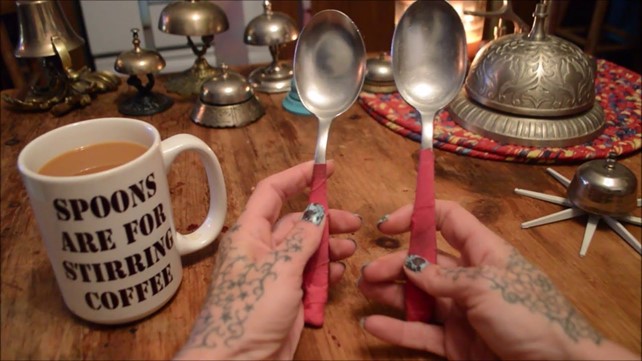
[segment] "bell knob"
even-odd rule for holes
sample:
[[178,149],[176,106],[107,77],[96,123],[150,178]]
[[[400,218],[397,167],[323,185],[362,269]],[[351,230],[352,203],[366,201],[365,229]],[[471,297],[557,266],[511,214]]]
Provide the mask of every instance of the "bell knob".
[[16,3],[16,11],[19,23],[19,37],[18,44],[14,53],[17,58],[38,58],[56,55],[56,51],[51,38],[57,36],[68,52],[84,44],[84,39],[77,35],[72,28],[66,18],[58,1],[41,0],[33,1],[18,0]]
[[293,19],[284,13],[272,11],[270,0],[264,2],[264,13],[251,20],[246,27],[244,34],[244,43],[251,45],[271,46],[294,41],[299,37],[299,31]]
[[129,51],[122,52],[116,59],[114,67],[117,72],[130,75],[141,75],[157,73],[161,71],[166,65],[165,60],[157,52],[144,49],[140,47],[139,29],[135,28],[131,30],[133,39],[132,42],[134,49]]
[[610,153],[607,159],[589,161],[579,166],[567,190],[568,199],[577,207],[589,213],[611,216],[621,216],[627,214],[637,207],[636,197],[637,181],[635,174],[626,167],[616,162],[615,153]]
[[229,27],[228,19],[224,11],[217,5],[209,1],[187,0],[170,3],[164,8],[160,14],[158,27],[162,31],[170,34],[188,36],[204,36],[216,34],[226,31]]

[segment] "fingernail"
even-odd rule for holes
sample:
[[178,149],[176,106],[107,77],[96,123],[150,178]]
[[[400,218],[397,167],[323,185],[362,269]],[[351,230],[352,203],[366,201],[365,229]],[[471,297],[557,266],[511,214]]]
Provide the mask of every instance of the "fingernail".
[[304,211],[302,216],[302,220],[318,225],[323,221],[325,214],[324,209],[322,205],[317,203],[310,203]]
[[358,245],[356,241],[357,240],[351,239],[353,238],[349,238],[347,239],[354,243],[355,247],[355,251],[358,247]]
[[363,222],[363,218],[360,214],[356,213],[353,213],[353,215],[359,218],[361,222]]
[[384,214],[377,222],[376,227],[379,228],[381,224],[389,220],[388,216],[389,218],[388,214]]
[[361,317],[359,320],[359,326],[363,329],[365,329],[365,323],[366,317]]
[[428,261],[421,257],[417,255],[408,255],[404,263],[404,266],[408,269],[414,272],[419,272],[423,270],[426,266],[430,264]]
[[357,288],[358,288],[363,276],[364,270],[366,267],[370,262],[367,262],[363,264],[360,269],[360,273],[358,278],[356,282],[356,284]]
[[371,262],[367,262],[363,264],[360,269],[360,273],[363,274],[364,270],[369,264]]

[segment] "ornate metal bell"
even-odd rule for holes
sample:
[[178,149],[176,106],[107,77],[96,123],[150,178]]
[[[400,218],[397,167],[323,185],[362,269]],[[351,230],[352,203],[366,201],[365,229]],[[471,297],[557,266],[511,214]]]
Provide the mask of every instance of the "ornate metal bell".
[[19,22],[19,40],[14,55],[19,58],[38,58],[56,55],[56,51],[52,42],[52,37],[57,37],[58,41],[69,51],[75,49],[84,44],[84,39],[77,35],[72,28],[66,18],[59,3],[55,1],[44,0],[32,1],[18,0],[16,9]]
[[299,35],[299,31],[293,19],[286,14],[281,12],[273,11],[270,1],[264,0],[264,13],[256,17],[249,22],[245,29],[244,36],[244,42],[249,45],[262,46],[268,46],[272,57],[272,62],[268,66],[255,69],[249,76],[249,81],[257,91],[272,93],[285,92],[290,90],[293,73],[291,66],[288,64],[279,63],[279,55],[280,47],[289,42],[297,40]]

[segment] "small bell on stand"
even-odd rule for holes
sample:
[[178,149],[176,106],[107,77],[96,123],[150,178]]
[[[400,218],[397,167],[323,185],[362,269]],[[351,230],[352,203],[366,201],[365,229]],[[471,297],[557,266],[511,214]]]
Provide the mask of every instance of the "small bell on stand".
[[272,11],[270,1],[265,0],[264,3],[264,14],[258,16],[250,21],[245,30],[244,39],[245,43],[250,45],[269,46],[270,51],[272,58],[272,63],[266,67],[256,68],[249,76],[249,81],[256,90],[261,92],[272,93],[285,92],[290,90],[291,81],[293,77],[293,71],[290,65],[278,62],[280,47],[289,42],[294,41],[298,38],[299,32],[293,20],[287,15],[281,12]]
[[[221,69],[210,65],[204,57],[208,49],[213,46],[215,34],[225,32],[229,27],[228,19],[224,11],[212,1],[186,0],[173,2],[167,5],[160,14],[158,28],[165,33],[183,36],[187,36],[187,41],[196,58],[192,67],[182,72],[168,76],[165,87],[168,91],[185,96],[198,95],[203,83],[212,77],[221,73]],[[200,36],[203,44],[199,49],[190,37]]]
[[[172,99],[162,94],[153,92],[152,89],[155,83],[154,74],[160,72],[166,65],[165,60],[156,52],[140,48],[139,30],[135,28],[131,30],[133,35],[132,43],[135,49],[123,52],[117,57],[114,67],[117,72],[128,75],[130,75],[126,83],[137,88],[137,93],[132,96],[127,97],[118,104],[118,109],[120,113],[127,115],[149,115],[161,112],[169,108],[173,103]],[[148,82],[144,86],[138,76],[142,76],[146,75]]]

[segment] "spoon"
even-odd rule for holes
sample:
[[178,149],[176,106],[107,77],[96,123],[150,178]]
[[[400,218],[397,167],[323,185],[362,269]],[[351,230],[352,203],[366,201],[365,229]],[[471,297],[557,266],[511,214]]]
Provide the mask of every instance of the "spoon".
[[[403,99],[420,113],[422,127],[421,148],[419,159],[415,201],[411,223],[411,236],[409,250],[409,256],[418,255],[434,264],[437,255],[435,213],[433,136],[433,121],[437,112],[453,100],[462,87],[467,67],[467,53],[464,27],[457,12],[446,1],[416,1],[406,11],[400,20],[394,32],[392,43],[392,62],[393,74],[397,88]],[[405,286],[406,319],[410,321],[430,322],[434,311],[434,299],[408,281]]]
[[[351,107],[361,90],[365,78],[366,62],[365,45],[358,29],[349,17],[340,11],[332,10],[324,10],[314,15],[302,31],[296,45],[293,65],[295,85],[301,101],[305,108],[317,117],[319,121],[311,191],[309,199],[311,203],[323,204],[327,217],[328,211],[326,184],[326,149],[331,121]],[[322,326],[324,316],[324,306],[327,300],[329,269],[329,221],[326,221],[319,248],[308,262],[304,275],[303,287],[304,291],[304,321],[311,326]]]

